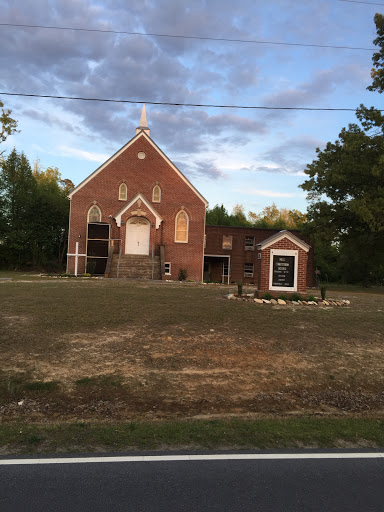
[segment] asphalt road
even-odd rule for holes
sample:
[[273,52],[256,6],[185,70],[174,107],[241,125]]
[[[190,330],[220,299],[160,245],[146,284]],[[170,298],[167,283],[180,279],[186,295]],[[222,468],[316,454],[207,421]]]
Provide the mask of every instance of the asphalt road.
[[7,512],[65,512],[164,511],[168,512],[185,511],[224,511],[237,512],[241,511],[280,512],[302,511],[331,512],[384,512],[384,458],[360,459],[291,460],[227,460],[82,463],[15,465],[0,465],[0,512]]

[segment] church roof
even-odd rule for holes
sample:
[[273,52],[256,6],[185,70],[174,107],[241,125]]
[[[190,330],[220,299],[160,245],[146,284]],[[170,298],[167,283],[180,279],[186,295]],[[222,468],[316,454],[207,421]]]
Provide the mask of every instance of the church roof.
[[144,137],[153,147],[166,161],[187,185],[190,187],[206,206],[208,206],[208,202],[184,175],[173,163],[157,145],[149,136],[144,129],[140,129],[138,133],[120,149],[77,186],[74,188],[68,196],[69,199],[71,199],[73,195],[86,185],[90,181],[119,156],[129,147],[140,138]]

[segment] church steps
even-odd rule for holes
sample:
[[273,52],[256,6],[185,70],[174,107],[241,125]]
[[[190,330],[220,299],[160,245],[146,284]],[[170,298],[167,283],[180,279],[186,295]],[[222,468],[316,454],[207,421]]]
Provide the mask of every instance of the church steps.
[[160,260],[159,256],[154,257],[152,263],[152,257],[145,255],[121,255],[120,262],[119,261],[119,255],[114,253],[109,277],[113,278],[117,278],[117,274],[118,262],[119,262],[119,273],[118,278],[143,279],[152,279],[152,265],[153,267],[153,279],[161,279]]

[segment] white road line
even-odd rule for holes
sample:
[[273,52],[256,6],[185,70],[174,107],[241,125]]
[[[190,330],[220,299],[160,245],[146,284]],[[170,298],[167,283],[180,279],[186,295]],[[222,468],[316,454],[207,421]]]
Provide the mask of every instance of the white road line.
[[231,454],[169,455],[131,456],[84,457],[20,459],[0,459],[0,465],[25,465],[58,464],[98,463],[135,462],[197,461],[234,460],[292,460],[315,459],[372,459],[384,457],[384,452],[378,452],[356,453],[310,453],[296,454],[292,453],[284,454]]

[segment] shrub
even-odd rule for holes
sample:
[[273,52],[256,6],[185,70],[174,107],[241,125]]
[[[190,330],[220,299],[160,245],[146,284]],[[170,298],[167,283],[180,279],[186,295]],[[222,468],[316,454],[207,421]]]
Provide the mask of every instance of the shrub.
[[273,297],[269,292],[267,293],[265,293],[263,297],[263,299],[267,300],[271,300]]
[[184,268],[180,268],[179,271],[178,276],[178,280],[181,281],[185,281],[187,279],[188,273],[187,275],[187,270]]
[[91,260],[87,262],[86,269],[86,273],[88,273],[92,275],[95,271],[96,263],[94,260]]
[[297,293],[296,292],[294,293],[290,296],[290,300],[292,301],[296,301],[303,300],[301,296]]
[[238,282],[237,284],[238,290],[238,295],[241,296],[242,296],[243,288],[243,284],[242,282]]
[[84,273],[83,272],[82,277],[91,277],[91,274],[89,273]]
[[312,301],[316,302],[316,298],[312,295],[310,295],[307,297],[307,301]]
[[278,297],[278,298],[285,301],[289,300],[289,299],[286,295],[282,294]]
[[54,391],[58,389],[60,384],[56,381],[31,381],[25,384],[25,389],[32,391]]
[[320,289],[321,296],[322,300],[325,300],[326,298],[326,286],[321,286]]

